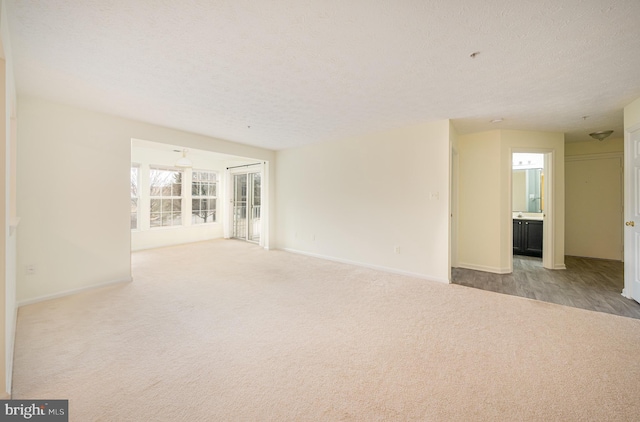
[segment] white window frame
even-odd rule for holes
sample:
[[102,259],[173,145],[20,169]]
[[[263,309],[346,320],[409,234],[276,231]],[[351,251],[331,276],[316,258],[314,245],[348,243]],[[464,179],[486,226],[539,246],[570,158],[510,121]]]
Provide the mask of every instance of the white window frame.
[[[148,214],[149,220],[149,226],[151,230],[183,227],[185,226],[184,222],[185,210],[184,202],[185,194],[185,171],[179,168],[153,165],[149,166],[149,183],[148,187],[149,197],[149,210]],[[173,195],[173,186],[171,189],[171,195],[152,195],[153,181],[152,173],[155,171],[167,171],[181,174],[180,191],[180,195]],[[163,200],[180,201],[180,218],[172,218],[172,224],[168,225],[153,225],[153,220],[152,216],[157,213],[160,215],[161,224],[162,222],[164,213],[162,210],[162,206],[159,212],[154,212],[152,209],[153,200],[160,200],[162,205]],[[173,210],[168,213],[175,214]]]
[[[218,222],[218,216],[219,212],[218,205],[218,195],[219,183],[218,172],[213,170],[198,169],[194,169],[190,178],[189,200],[191,208],[190,219],[190,224],[196,226],[207,224],[213,224]],[[202,200],[204,199],[213,199],[215,204],[213,217],[213,221],[199,222],[194,221],[193,200]],[[206,180],[196,179],[196,175],[202,174],[200,173],[205,173],[213,176],[213,180],[211,184],[213,184],[215,191],[215,195],[193,195],[195,183],[209,182],[211,180]]]

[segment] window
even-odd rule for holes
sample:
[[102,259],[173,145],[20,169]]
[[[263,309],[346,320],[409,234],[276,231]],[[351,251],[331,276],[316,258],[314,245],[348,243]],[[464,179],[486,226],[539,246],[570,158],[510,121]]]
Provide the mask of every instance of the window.
[[217,188],[217,173],[208,171],[193,171],[192,176],[192,224],[201,224],[215,222],[216,218]]
[[131,220],[130,227],[132,231],[138,229],[138,211],[139,189],[139,165],[132,165],[130,177],[131,181]]
[[182,171],[156,168],[150,168],[150,227],[154,227],[177,226],[182,224]]

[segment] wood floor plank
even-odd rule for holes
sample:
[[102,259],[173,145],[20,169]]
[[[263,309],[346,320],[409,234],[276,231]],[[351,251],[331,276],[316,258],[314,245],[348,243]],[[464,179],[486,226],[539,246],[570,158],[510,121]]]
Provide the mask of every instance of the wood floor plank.
[[499,274],[456,268],[452,269],[452,282],[460,285],[569,306],[628,317],[640,319],[640,304],[621,295],[624,284],[624,266],[623,262],[588,258],[567,256],[565,262],[567,270],[550,270],[543,268],[541,259],[532,257],[514,256],[513,274]]

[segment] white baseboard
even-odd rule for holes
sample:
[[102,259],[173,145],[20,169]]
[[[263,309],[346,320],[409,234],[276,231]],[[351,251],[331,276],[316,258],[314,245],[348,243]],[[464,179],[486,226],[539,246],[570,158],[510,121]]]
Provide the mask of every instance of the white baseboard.
[[387,267],[374,265],[360,262],[354,261],[328,256],[298,250],[289,248],[281,248],[279,249],[288,252],[336,262],[377,270],[395,274],[408,276],[416,278],[448,284],[451,282],[447,279],[418,273],[409,272]]
[[37,303],[49,300],[63,297],[68,296],[82,292],[96,289],[113,285],[128,283],[133,281],[131,277],[128,278],[116,280],[76,289],[72,289],[61,292],[48,295],[45,295],[34,298],[21,301],[17,302],[17,306],[20,307]]
[[459,263],[457,268],[469,269],[471,270],[487,272],[499,274],[508,274],[512,272],[511,269],[507,268],[491,267],[472,264],[463,263]]
[[559,264],[554,266],[554,270],[565,270],[567,269],[565,264]]

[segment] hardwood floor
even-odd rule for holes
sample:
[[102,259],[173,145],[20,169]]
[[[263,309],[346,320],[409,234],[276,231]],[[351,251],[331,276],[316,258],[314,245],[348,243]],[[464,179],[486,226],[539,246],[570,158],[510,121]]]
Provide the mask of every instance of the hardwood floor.
[[514,256],[513,274],[497,274],[457,268],[452,269],[452,282],[457,284],[512,295],[518,296],[580,308],[640,319],[640,304],[621,295],[624,284],[622,262],[569,256],[565,258],[566,270],[550,270],[543,268],[541,259],[523,256]]

